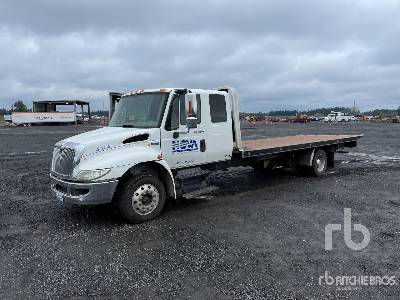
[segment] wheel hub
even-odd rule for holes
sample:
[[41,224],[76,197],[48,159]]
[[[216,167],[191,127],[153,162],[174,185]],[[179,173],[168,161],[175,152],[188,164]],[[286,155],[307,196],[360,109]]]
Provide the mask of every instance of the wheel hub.
[[159,200],[159,193],[157,189],[154,185],[150,184],[143,184],[137,188],[133,194],[132,199],[132,206],[136,213],[142,215],[146,215],[152,213],[156,208],[158,204]]
[[142,203],[143,205],[147,205],[151,204],[153,196],[150,194],[145,194],[142,198]]
[[325,157],[322,155],[318,155],[316,159],[316,164],[318,172],[322,172],[324,170],[326,163]]

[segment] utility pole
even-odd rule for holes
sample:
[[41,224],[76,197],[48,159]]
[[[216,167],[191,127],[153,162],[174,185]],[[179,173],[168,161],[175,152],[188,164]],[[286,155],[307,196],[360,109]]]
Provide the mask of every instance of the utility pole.
[[354,98],[353,104],[353,108],[352,109],[354,113],[358,113],[358,110],[356,106],[356,101]]
[[[101,118],[103,124],[101,125],[105,126],[106,125],[105,116],[102,115]],[[104,100],[102,102],[102,111],[104,112],[105,111],[105,107]]]

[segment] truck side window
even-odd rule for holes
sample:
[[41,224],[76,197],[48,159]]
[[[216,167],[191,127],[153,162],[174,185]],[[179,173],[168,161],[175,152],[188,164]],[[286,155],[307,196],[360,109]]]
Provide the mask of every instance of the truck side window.
[[[182,125],[186,125],[185,105],[185,95],[181,95],[180,98],[180,124]],[[200,94],[196,94],[197,108],[197,124],[200,124],[201,122],[201,103]]]
[[227,120],[226,104],[225,97],[224,95],[213,94],[209,94],[209,101],[211,118],[211,122],[213,123],[226,122]]
[[179,127],[179,98],[177,97],[175,97],[172,102],[170,107],[169,111],[165,125],[165,129],[169,131],[178,129]]

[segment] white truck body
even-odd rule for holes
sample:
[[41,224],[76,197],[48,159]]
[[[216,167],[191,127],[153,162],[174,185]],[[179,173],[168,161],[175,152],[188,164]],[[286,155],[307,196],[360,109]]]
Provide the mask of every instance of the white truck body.
[[324,121],[327,122],[345,122],[356,121],[356,118],[353,116],[349,116],[348,114],[341,112],[336,112],[332,111],[328,116],[324,118]]
[[[340,147],[355,147],[358,136],[295,136],[279,139],[256,140],[243,142],[241,138],[237,93],[230,86],[212,90],[190,89],[158,89],[138,90],[122,95],[115,107],[115,111],[109,126],[68,138],[57,143],[54,149],[51,172],[53,181],[52,188],[59,200],[80,205],[107,203],[117,201],[121,211],[131,222],[145,221],[159,215],[166,197],[177,198],[191,189],[180,176],[181,170],[197,167],[207,171],[232,166],[245,165],[266,167],[276,163],[288,162],[313,167],[315,163],[322,165],[314,170],[323,174],[329,164],[333,165],[333,152]],[[191,178],[191,187],[196,186]]]
[[76,121],[76,114],[73,112],[12,112],[12,123],[17,125],[22,124],[28,124],[49,123],[72,123]]

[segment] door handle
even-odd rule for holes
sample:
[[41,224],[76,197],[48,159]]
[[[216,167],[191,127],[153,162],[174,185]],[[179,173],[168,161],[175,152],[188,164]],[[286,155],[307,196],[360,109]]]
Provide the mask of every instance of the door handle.
[[177,138],[182,134],[188,134],[188,132],[184,131],[175,131],[177,132],[173,132],[173,138],[177,139],[175,138]]

